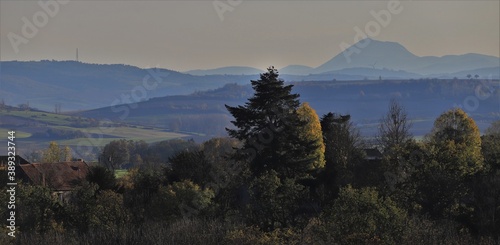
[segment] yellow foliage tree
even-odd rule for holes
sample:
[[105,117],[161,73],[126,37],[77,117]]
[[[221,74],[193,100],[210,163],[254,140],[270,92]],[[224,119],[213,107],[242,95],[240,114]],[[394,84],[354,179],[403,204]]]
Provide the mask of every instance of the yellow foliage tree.
[[461,177],[472,175],[483,169],[483,158],[481,152],[481,141],[480,132],[474,120],[467,115],[462,109],[457,108],[446,112],[436,119],[434,126],[429,138],[431,149],[434,154],[434,158],[440,169],[445,169],[454,173]]
[[439,218],[446,217],[465,217],[470,216],[473,209],[465,200],[471,195],[471,188],[467,183],[469,179],[484,169],[483,157],[481,153],[481,140],[479,130],[473,119],[468,116],[462,109],[452,109],[439,116],[436,120],[431,134],[427,136],[426,142],[430,159],[427,160],[424,166],[423,171],[419,176],[419,182],[417,202],[422,206],[424,212],[428,212],[431,216]]
[[305,121],[308,123],[303,127],[303,131],[300,132],[300,136],[307,140],[316,141],[318,146],[316,151],[312,152],[308,157],[315,159],[312,163],[312,169],[324,168],[325,164],[325,157],[324,155],[325,151],[325,147],[322,134],[321,125],[319,118],[315,110],[305,101],[297,110],[300,119]]
[[62,156],[62,154],[61,150],[59,146],[56,141],[52,141],[49,143],[49,147],[43,152],[43,162],[48,163],[52,163],[59,162]]
[[61,160],[68,162],[72,160],[72,152],[70,147],[66,146],[65,148],[64,146],[63,154],[62,158],[64,158]]
[[67,146],[63,148],[58,145],[56,141],[51,141],[48,148],[47,149],[43,151],[43,159],[42,161],[46,163],[54,163],[62,161],[71,161],[72,157],[71,149]]

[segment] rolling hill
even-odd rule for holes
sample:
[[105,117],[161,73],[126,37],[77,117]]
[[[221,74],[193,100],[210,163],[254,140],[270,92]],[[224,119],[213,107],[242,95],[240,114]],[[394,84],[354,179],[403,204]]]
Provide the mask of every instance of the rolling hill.
[[[378,80],[294,82],[293,92],[299,93],[301,102],[308,102],[315,109],[319,116],[331,112],[351,115],[353,120],[361,129],[365,136],[375,135],[380,117],[385,113],[390,99],[397,98],[407,109],[411,118],[415,120],[414,135],[423,135],[429,132],[436,117],[445,111],[458,106],[463,107],[476,121],[481,129],[485,129],[494,120],[500,119],[499,107],[500,101],[500,91],[493,89],[500,84],[498,80],[458,80],[451,79],[445,80],[431,79],[409,80]],[[232,117],[223,105],[243,105],[254,92],[249,85],[229,84],[219,89],[194,93],[190,95],[160,97],[139,103],[134,109],[129,105],[121,105],[80,112],[74,115],[102,119],[167,129],[174,132],[192,132],[200,133],[210,136],[222,136],[226,134],[225,127],[231,127],[230,121]],[[482,88],[485,92],[489,92],[488,96],[481,96],[481,100],[477,100],[477,106],[470,105],[470,98],[476,98],[477,88]]]
[[0,77],[0,98],[4,99],[6,104],[15,105],[28,103],[33,107],[44,110],[53,111],[56,103],[62,104],[62,111],[83,110],[124,103],[132,103],[159,96],[187,94],[197,91],[217,88],[229,83],[246,83],[259,76],[195,76],[165,69],[153,68],[146,69],[125,65],[108,65],[90,64],[72,61],[32,61],[28,62],[6,61],[0,63],[1,70]]
[[[70,146],[79,157],[91,157],[89,159],[94,159],[95,151],[112,141],[121,139],[136,140],[143,140],[148,143],[158,142],[176,138],[192,138],[194,135],[178,132],[170,132],[160,128],[145,127],[140,125],[133,125],[120,122],[113,123],[113,122],[72,115],[55,114],[48,112],[22,109],[5,105],[0,107],[0,132],[7,136],[7,131],[14,130],[16,133],[16,145],[18,145],[18,154],[27,155],[32,151],[41,149],[47,147],[52,140],[63,146]],[[1,148],[0,154],[6,154],[6,148]]]

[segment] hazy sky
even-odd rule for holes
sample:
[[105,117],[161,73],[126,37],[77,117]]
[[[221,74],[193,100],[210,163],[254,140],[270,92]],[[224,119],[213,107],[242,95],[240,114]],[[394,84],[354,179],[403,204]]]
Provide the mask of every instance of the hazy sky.
[[[0,3],[0,60],[75,60],[75,49],[79,48],[79,57],[81,61],[92,63],[122,63],[145,67],[160,67],[183,71],[191,69],[205,69],[226,66],[251,66],[262,69],[270,65],[281,67],[292,64],[319,66],[341,52],[340,43],[354,44],[355,26],[364,31],[367,24],[377,20],[370,12],[388,11],[388,1],[311,1],[301,0],[289,1],[243,0],[218,0],[219,12],[215,9],[213,0],[197,1],[70,1],[66,4],[50,5],[49,14],[40,6],[38,1],[2,1]],[[399,42],[411,52],[419,56],[476,53],[499,56],[500,36],[500,1],[400,1],[401,12],[391,14],[391,20],[384,26],[377,24],[381,29],[371,37],[378,40]],[[10,39],[17,41],[17,54]],[[32,24],[37,30],[35,34],[28,26]]]

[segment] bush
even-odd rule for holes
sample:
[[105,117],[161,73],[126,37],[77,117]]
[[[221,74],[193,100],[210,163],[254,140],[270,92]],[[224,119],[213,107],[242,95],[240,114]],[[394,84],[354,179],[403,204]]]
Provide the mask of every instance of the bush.
[[54,220],[55,212],[56,207],[60,205],[52,195],[50,190],[48,187],[25,185],[19,185],[19,193],[16,199],[18,202],[16,205],[16,225],[20,226],[22,232],[27,231],[33,231],[43,233],[55,228],[57,225]]
[[213,191],[209,189],[201,189],[199,186],[188,180],[185,180],[181,182],[175,182],[171,185],[165,187],[161,186],[158,194],[154,200],[152,206],[148,211],[157,218],[167,219],[190,218],[201,216],[207,212],[210,206],[214,197]]
[[184,219],[172,223],[166,222],[146,222],[137,227],[133,225],[123,226],[115,231],[111,232],[100,229],[93,229],[88,232],[81,232],[74,230],[63,232],[52,231],[44,235],[33,232],[20,233],[16,244],[60,245],[75,245],[108,244],[142,244],[161,245],[180,244],[203,245],[236,244],[225,242],[226,233],[231,229],[232,225],[213,220],[207,221],[196,219]]
[[457,245],[480,244],[489,245],[498,244],[498,242],[494,242],[492,238],[485,237],[479,238],[474,238],[464,226],[456,222],[449,220],[432,220],[425,216],[414,216],[409,219],[404,239],[404,244],[412,245],[429,244],[450,244]]
[[86,179],[88,182],[96,184],[99,188],[99,190],[107,190],[114,189],[116,186],[116,178],[114,172],[102,166],[91,166],[88,173],[86,177]]
[[396,206],[394,202],[388,198],[379,197],[378,193],[374,188],[353,189],[350,185],[340,190],[339,198],[335,200],[332,206],[326,209],[322,217],[325,223],[322,233],[327,238],[329,233],[335,242],[341,244],[356,244],[373,243],[396,244],[401,243],[405,229],[405,223],[407,219],[407,215],[405,211]]
[[265,232],[261,231],[258,227],[254,226],[250,227],[246,226],[231,231],[226,235],[226,239],[227,244],[251,245],[280,244],[303,244],[298,234],[294,230],[290,229],[276,229],[270,232]]

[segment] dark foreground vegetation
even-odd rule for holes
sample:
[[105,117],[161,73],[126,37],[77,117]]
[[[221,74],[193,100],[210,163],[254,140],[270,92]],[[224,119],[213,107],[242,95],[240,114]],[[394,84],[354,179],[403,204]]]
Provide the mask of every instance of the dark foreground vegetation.
[[[225,106],[234,118],[233,128],[227,130],[231,138],[215,138],[201,144],[180,149],[166,160],[160,153],[150,157],[148,152],[158,146],[132,141],[115,141],[103,148],[100,159],[102,164],[93,166],[82,186],[73,192],[69,200],[61,202],[54,198],[49,187],[19,185],[16,223],[19,231],[14,241],[2,234],[0,243],[31,244],[314,244],[498,244],[500,236],[500,121],[495,122],[482,137],[475,123],[462,109],[451,109],[437,118],[431,131],[422,141],[416,142],[410,133],[411,124],[407,119],[407,112],[395,101],[391,102],[388,112],[381,120],[378,144],[384,154],[373,158],[348,115],[328,113],[320,118],[308,104],[298,102],[299,95],[291,93],[292,85],[285,86],[272,67],[258,81],[251,81],[255,94],[242,106]],[[132,167],[124,177],[116,179],[113,170],[128,164]],[[6,204],[8,193],[1,191],[0,198]],[[2,205],[0,209],[5,218],[7,209]]]

